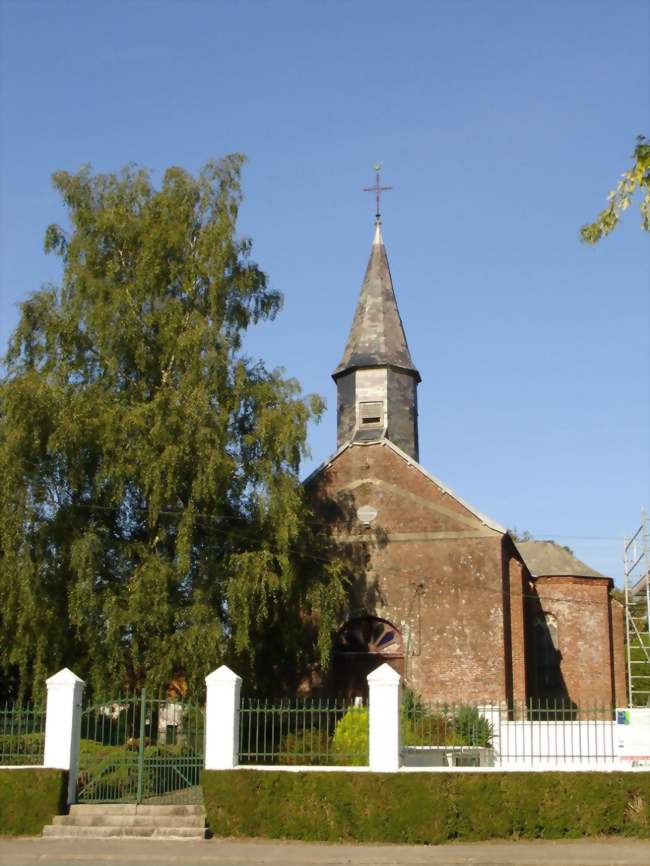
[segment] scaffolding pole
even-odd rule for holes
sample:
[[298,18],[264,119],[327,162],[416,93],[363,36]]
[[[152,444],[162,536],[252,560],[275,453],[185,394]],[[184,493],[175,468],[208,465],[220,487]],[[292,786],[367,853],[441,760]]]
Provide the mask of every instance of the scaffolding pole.
[[650,549],[647,511],[642,509],[640,526],[630,538],[624,540],[624,581],[628,694],[630,706],[650,706]]

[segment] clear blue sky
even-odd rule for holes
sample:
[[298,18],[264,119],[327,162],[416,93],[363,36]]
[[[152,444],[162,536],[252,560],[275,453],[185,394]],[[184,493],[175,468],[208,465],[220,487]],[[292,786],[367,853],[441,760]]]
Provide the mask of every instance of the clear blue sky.
[[48,179],[55,169],[75,170],[88,161],[98,171],[116,170],[131,160],[160,173],[172,163],[195,171],[206,159],[239,149],[249,156],[240,230],[254,239],[254,256],[286,298],[281,317],[250,335],[248,349],[326,397],[329,409],[321,425],[311,430],[312,468],[335,449],[335,391],[330,375],[342,353],[371,243],[373,200],[360,189],[372,183],[371,163],[384,160],[384,180],[395,189],[384,197],[384,234],[410,349],[424,381],[420,387],[421,463],[471,503],[502,523],[566,542],[595,569],[620,577],[622,537],[637,527],[640,505],[648,503],[649,253],[637,212],[629,213],[619,231],[594,250],[579,243],[578,229],[604,206],[607,193],[629,162],[637,133],[648,132],[648,4],[643,0],[611,0],[367,2],[220,2],[216,0],[94,0],[2,0],[0,347],[16,325],[19,299],[60,275],[57,261],[42,254],[44,228],[65,217]]

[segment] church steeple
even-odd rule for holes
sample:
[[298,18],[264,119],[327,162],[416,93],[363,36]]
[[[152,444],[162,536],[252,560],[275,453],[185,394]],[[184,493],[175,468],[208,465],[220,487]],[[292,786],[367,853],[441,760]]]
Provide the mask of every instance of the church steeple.
[[342,358],[333,375],[338,391],[338,446],[350,440],[369,441],[386,437],[418,460],[417,403],[417,385],[420,381],[420,375],[411,358],[396,300],[379,218],[377,217],[370,256],[347,344]]
[[381,231],[381,222],[376,219],[374,239],[366,272],[348,340],[343,356],[333,375],[335,379],[344,371],[353,368],[373,366],[390,366],[409,371],[421,380],[411,358],[396,300],[386,252]]

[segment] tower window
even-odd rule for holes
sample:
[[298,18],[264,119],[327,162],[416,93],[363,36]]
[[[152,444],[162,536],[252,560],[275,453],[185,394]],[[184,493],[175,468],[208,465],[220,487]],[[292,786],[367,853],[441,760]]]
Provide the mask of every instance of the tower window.
[[384,427],[384,407],[383,402],[361,402],[359,405],[359,422],[361,427]]

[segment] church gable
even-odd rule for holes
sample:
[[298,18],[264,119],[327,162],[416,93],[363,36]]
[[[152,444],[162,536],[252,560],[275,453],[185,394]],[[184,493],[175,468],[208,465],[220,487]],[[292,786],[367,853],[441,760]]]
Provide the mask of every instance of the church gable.
[[505,529],[472,508],[426,472],[422,467],[387,440],[369,445],[352,444],[343,448],[326,464],[318,470],[307,480],[306,485],[316,499],[327,500],[339,506],[342,520],[352,534],[363,531],[369,525],[376,529],[380,528],[395,540],[416,535],[423,538],[493,537],[504,533]]

